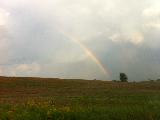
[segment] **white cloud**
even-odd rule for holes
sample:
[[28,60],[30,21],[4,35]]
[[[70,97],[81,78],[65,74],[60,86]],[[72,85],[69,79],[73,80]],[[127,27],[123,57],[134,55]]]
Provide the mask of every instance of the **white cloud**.
[[143,41],[144,43],[144,37],[142,33],[138,32],[134,32],[130,34],[119,34],[121,33],[114,34],[108,38],[110,39],[114,42],[118,43],[123,42],[130,42],[136,45],[138,45],[142,44]]
[[8,52],[9,44],[10,44],[8,38],[9,37],[8,28],[7,29],[8,25],[8,21],[9,13],[4,9],[0,8],[0,59],[1,57],[0,62],[0,64],[3,64],[7,62],[8,57],[8,53],[9,51]]
[[158,22],[159,21],[155,22],[149,22],[145,24],[145,27],[152,29],[153,28],[160,29],[160,21]]
[[136,45],[142,44],[143,41],[144,43],[144,38],[143,34],[139,32],[136,32],[132,34],[131,37],[131,42],[135,44]]
[[158,5],[148,8],[144,9],[143,14],[144,15],[148,17],[152,17],[159,16],[160,14],[160,5]]
[[112,35],[108,38],[110,39],[114,42],[122,42],[122,40],[123,36],[121,34],[117,33]]
[[1,8],[0,9],[0,26],[6,25],[7,24],[8,16],[11,14],[5,10]]
[[0,75],[3,75],[4,73],[4,68],[2,67],[0,67]]
[[35,63],[31,63],[33,64],[20,64],[14,67],[14,71],[19,72],[39,72],[41,68],[39,64]]
[[159,29],[160,27],[160,2],[158,1],[153,1],[152,5],[149,7],[143,10],[142,14],[145,19],[144,26],[144,28],[151,29]]
[[33,74],[33,75],[41,71],[41,65],[40,65],[37,63],[33,63],[29,64],[21,64],[6,66],[0,66],[0,75],[8,75],[6,76],[10,75],[8,76],[24,75]]

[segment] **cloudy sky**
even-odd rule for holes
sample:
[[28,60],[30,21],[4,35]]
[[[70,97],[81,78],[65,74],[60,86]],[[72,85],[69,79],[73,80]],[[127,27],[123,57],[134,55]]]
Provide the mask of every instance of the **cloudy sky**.
[[112,79],[119,79],[119,73],[124,72],[127,74],[130,80],[136,80],[155,79],[160,78],[160,0],[66,0],[0,0],[0,75],[7,76],[28,76],[49,77],[72,78],[95,79],[109,80]]

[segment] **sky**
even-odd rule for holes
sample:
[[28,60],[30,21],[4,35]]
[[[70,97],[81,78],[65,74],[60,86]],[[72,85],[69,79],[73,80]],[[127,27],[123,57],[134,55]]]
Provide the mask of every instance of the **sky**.
[[73,78],[110,80],[119,79],[119,73],[123,72],[127,74],[130,81],[136,81],[160,78],[160,24],[160,0],[66,0],[0,0],[0,76],[23,76],[65,78]]

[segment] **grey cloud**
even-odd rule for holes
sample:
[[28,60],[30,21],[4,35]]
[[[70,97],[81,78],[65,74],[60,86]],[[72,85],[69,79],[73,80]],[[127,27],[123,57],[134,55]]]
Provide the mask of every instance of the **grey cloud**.
[[[35,73],[30,73],[29,75],[56,77],[65,77],[69,78],[71,77],[93,79],[95,78],[100,79],[118,79],[119,72],[126,72],[131,80],[140,80],[150,78],[148,77],[155,78],[159,77],[157,72],[159,69],[159,29],[159,10],[160,2],[157,0],[145,0],[140,1],[126,0],[123,1],[119,0],[95,0],[91,1],[81,0],[82,1],[68,0],[41,1],[35,0],[36,1],[15,0],[11,1],[7,0],[2,0],[0,3],[10,13],[9,22],[7,29],[7,32],[9,29],[9,35],[4,28],[0,28],[0,38],[6,38],[11,35],[7,41],[8,47],[2,49],[9,52],[7,68],[12,68],[12,66],[36,63],[41,66],[41,69]],[[86,47],[94,53],[102,64],[112,72],[111,76],[105,76],[94,62],[88,57],[83,49],[76,43],[71,40],[70,36],[81,41]],[[25,71],[21,72],[17,71],[18,75],[25,75]],[[4,64],[2,69],[5,69]],[[0,52],[0,56],[3,56]]]
[[8,49],[9,47],[9,43],[8,38],[9,40],[9,34],[7,28],[4,26],[0,26],[0,58],[1,56],[0,60],[0,64],[6,64],[7,60],[8,62],[9,53]]

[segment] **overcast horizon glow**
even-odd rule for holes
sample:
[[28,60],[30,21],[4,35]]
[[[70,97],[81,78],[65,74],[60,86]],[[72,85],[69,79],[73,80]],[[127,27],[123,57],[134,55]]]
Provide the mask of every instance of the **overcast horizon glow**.
[[129,79],[134,81],[160,78],[160,9],[160,0],[143,0],[139,1],[129,0],[69,0],[31,0],[0,0],[0,75],[5,76],[27,76],[48,77],[71,78],[94,79],[110,80],[115,79],[119,79],[119,73],[124,72],[128,75]]

